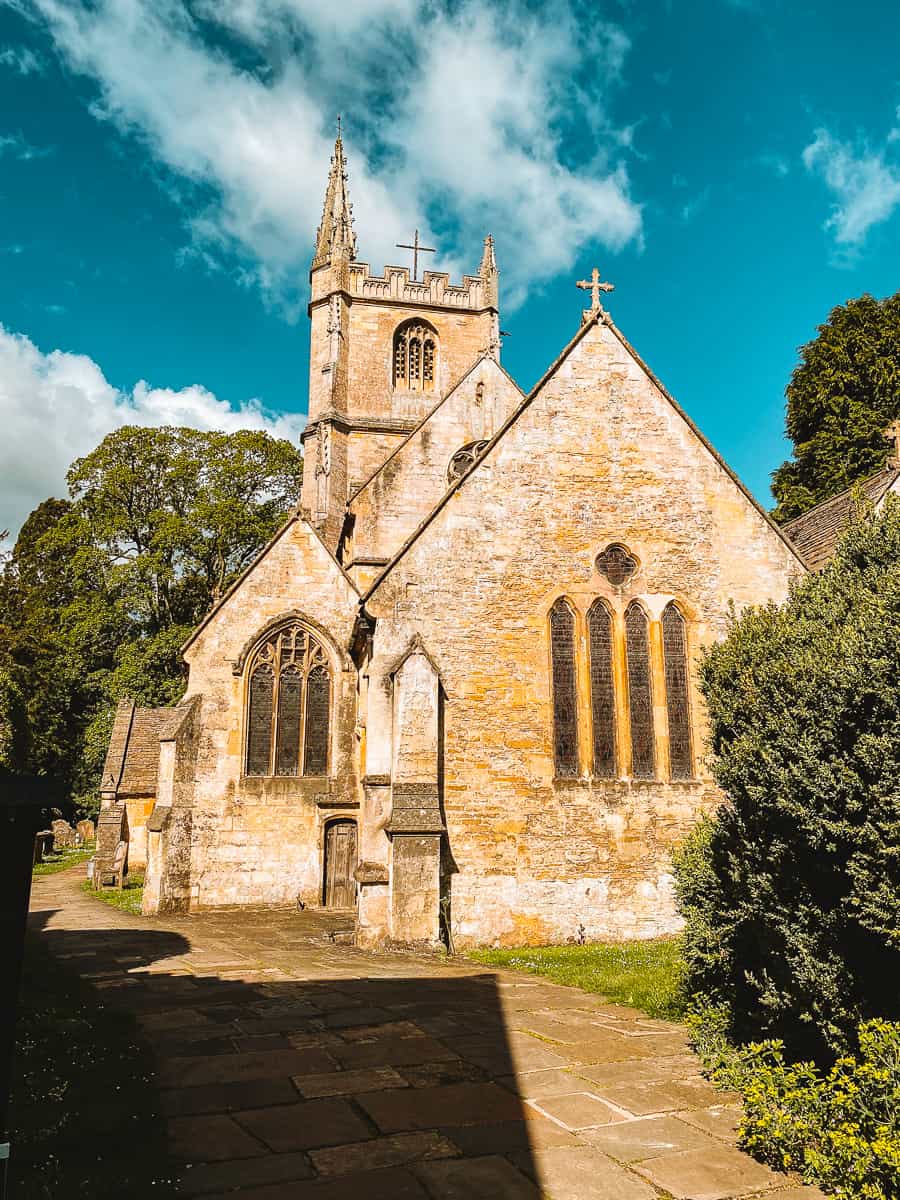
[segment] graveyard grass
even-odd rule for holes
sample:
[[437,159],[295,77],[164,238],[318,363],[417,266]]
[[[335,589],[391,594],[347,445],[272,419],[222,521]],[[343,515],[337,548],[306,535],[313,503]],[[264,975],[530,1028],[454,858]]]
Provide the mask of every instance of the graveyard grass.
[[144,873],[132,872],[127,876],[122,889],[107,887],[100,889],[95,889],[90,881],[85,880],[81,887],[84,892],[96,899],[128,913],[135,914],[140,914],[142,910],[142,901],[144,881]]
[[679,938],[640,941],[482,950],[469,953],[471,959],[489,966],[510,968],[547,977],[555,983],[578,987],[586,991],[602,995],[606,1000],[639,1010],[653,1018],[679,1020],[685,1015],[685,999],[682,993],[683,965]]
[[88,843],[80,847],[67,848],[52,852],[51,857],[43,862],[34,866],[33,871],[33,876],[40,876],[52,874],[86,862],[94,853],[94,843]]

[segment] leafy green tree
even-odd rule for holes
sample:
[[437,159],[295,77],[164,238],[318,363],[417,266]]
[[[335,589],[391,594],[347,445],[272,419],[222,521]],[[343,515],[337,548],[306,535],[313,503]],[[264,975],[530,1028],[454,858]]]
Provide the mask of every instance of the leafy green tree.
[[881,301],[867,294],[834,308],[825,324],[819,326],[817,337],[800,349],[800,362],[793,372],[787,388],[786,431],[794,446],[793,457],[773,473],[773,492],[778,502],[772,516],[784,523],[883,467],[891,450],[883,435],[890,424],[900,416],[900,292]]
[[676,863],[677,887],[686,925],[687,982],[691,992],[728,1011],[732,1034],[739,1039],[782,1037],[791,1053],[825,1058],[850,1044],[860,1023],[868,1018],[900,1019],[900,594],[900,503],[890,496],[882,511],[852,525],[828,568],[799,582],[785,606],[749,609],[735,620],[727,638],[708,652],[701,667],[701,685],[709,710],[714,773],[727,801],[687,844]]
[[81,803],[92,806],[116,700],[127,695],[148,706],[174,703],[184,691],[185,679],[179,647],[213,604],[217,602],[299,500],[303,458],[291,444],[260,432],[208,433],[187,429],[125,427],[107,436],[94,452],[75,462],[67,475],[71,500],[47,500],[30,515],[0,573],[0,764],[61,776]]

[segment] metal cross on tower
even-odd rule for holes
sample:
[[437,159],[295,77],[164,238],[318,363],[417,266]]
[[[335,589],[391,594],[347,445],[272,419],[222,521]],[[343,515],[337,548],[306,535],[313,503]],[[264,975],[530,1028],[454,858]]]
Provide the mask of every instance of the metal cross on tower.
[[431,253],[435,253],[435,248],[428,247],[419,243],[419,232],[416,228],[414,235],[413,243],[409,244],[396,244],[397,248],[405,248],[413,250],[413,270],[412,277],[413,281],[417,281],[418,267],[418,254],[427,252]]
[[591,291],[591,309],[595,310],[600,308],[600,292],[610,292],[614,290],[614,285],[607,282],[601,282],[599,269],[594,267],[592,271],[591,279],[578,281],[576,286],[582,289]]

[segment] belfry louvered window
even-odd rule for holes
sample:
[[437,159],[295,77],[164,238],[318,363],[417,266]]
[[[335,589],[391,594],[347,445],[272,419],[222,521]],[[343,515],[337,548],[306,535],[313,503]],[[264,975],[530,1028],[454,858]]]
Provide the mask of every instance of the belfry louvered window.
[[256,651],[250,663],[247,710],[246,771],[247,776],[272,776],[323,775],[327,773],[331,698],[331,684],[328,659],[323,648],[301,623],[293,622],[268,637]]
[[603,601],[597,601],[588,613],[588,627],[593,751],[593,774],[601,778],[615,778],[617,771],[616,748],[616,720],[613,657],[613,630],[611,613]]
[[671,779],[687,779],[693,776],[685,622],[684,617],[674,603],[670,603],[663,613],[662,626],[669,742],[669,768]]
[[574,776],[578,774],[578,759],[575,648],[575,622],[574,613],[566,601],[558,600],[550,611],[550,637],[555,771],[558,776]]
[[395,332],[393,347],[393,385],[395,389],[418,391],[432,391],[435,385],[437,358],[437,333],[431,326],[421,321],[409,321],[400,326]]
[[631,775],[638,779],[649,779],[655,777],[655,755],[652,693],[650,666],[649,623],[645,611],[639,604],[633,603],[628,608],[625,618],[626,652],[631,740]]

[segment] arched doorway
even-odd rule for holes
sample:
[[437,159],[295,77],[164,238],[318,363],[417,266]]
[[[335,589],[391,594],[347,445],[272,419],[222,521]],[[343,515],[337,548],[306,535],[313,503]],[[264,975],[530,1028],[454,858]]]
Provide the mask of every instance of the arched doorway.
[[323,884],[323,903],[327,908],[356,909],[356,884],[354,873],[357,863],[357,823],[349,819],[340,819],[327,823],[325,834]]

